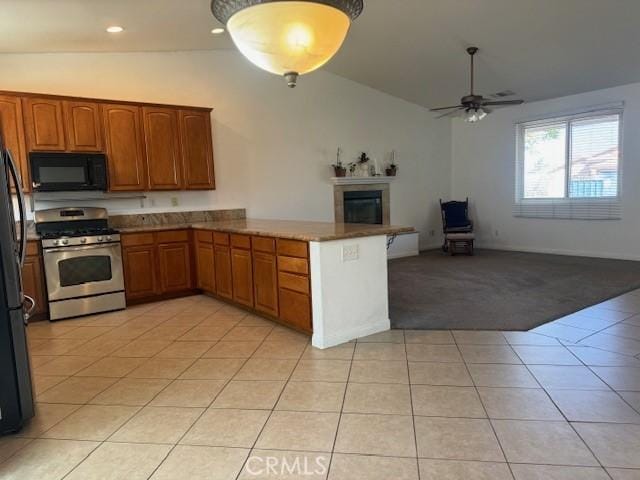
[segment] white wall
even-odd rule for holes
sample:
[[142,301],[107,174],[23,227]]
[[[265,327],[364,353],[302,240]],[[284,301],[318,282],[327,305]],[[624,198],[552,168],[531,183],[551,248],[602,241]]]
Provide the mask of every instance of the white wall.
[[[452,195],[458,198],[470,197],[473,215],[476,221],[479,246],[530,251],[635,259],[640,259],[640,167],[640,86],[639,83],[567,97],[532,103],[496,111],[479,123],[471,125],[457,119],[453,121],[452,140]],[[562,112],[620,101],[626,102],[623,117],[623,167],[622,195],[623,211],[621,220],[597,221],[515,218],[512,213],[515,185],[515,122],[537,116]]]
[[213,192],[151,194],[142,210],[139,200],[111,202],[110,209],[121,211],[148,211],[155,202],[155,210],[170,211],[170,196],[179,197],[179,209],[245,207],[249,217],[333,221],[332,186],[328,181],[336,148],[341,145],[347,157],[355,158],[361,149],[380,160],[393,149],[397,151],[400,164],[399,177],[391,186],[391,223],[415,226],[422,231],[421,247],[438,242],[428,232],[441,228],[436,199],[450,195],[450,122],[434,120],[427,110],[324,71],[302,77],[296,90],[287,89],[283,79],[260,71],[234,51],[210,52],[0,55],[3,74],[0,81],[0,89],[214,107],[213,124],[217,191]]

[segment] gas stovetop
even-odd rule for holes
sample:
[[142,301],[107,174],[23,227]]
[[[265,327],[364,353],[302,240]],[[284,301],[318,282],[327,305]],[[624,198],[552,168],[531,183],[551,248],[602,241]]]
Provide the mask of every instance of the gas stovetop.
[[116,230],[111,228],[90,228],[86,229],[80,229],[58,230],[40,233],[43,240],[48,239],[53,239],[68,238],[79,237],[102,236],[114,235],[120,233]]

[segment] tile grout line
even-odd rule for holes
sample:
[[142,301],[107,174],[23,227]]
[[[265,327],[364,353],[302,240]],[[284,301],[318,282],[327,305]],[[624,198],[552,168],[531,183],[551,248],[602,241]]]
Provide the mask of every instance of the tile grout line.
[[416,453],[416,462],[417,474],[418,480],[421,480],[420,458],[419,454],[417,436],[417,431],[415,421],[415,413],[413,401],[413,385],[411,379],[410,368],[407,348],[406,337],[406,329],[403,329],[404,350],[407,369],[409,396],[411,411],[412,423],[414,435],[414,445]]

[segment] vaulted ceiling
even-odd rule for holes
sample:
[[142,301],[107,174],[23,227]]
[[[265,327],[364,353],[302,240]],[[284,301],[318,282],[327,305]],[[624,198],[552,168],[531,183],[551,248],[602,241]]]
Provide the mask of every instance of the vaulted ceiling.
[[[365,0],[365,11],[355,22],[341,51],[325,68],[339,75],[424,106],[455,104],[468,91],[468,59],[464,50],[469,44],[481,47],[477,63],[477,90],[485,95],[509,89],[529,101],[555,97],[640,81],[640,36],[638,32],[640,0]],[[66,52],[157,51],[235,49],[227,34],[215,37],[209,31],[218,24],[210,13],[208,0],[0,0],[0,52]],[[125,33],[114,35],[105,34],[105,27],[114,24],[125,26]]]

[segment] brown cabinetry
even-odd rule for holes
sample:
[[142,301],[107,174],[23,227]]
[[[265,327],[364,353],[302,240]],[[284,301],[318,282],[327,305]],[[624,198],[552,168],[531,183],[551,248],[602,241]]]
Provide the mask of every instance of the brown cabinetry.
[[188,290],[192,288],[191,264],[189,234],[187,230],[178,231],[158,232],[156,236],[159,266],[161,293],[168,293]]
[[196,274],[197,279],[196,282],[197,288],[209,293],[215,293],[216,289],[215,280],[215,269],[214,256],[213,237],[211,231],[204,231],[196,230],[194,235],[195,239],[194,246],[195,244]]
[[184,185],[188,189],[215,189],[213,157],[212,134],[211,130],[210,113],[206,111],[196,110],[180,110],[178,115],[180,140],[182,157]]
[[63,114],[62,101],[50,98],[27,97],[23,99],[23,109],[28,149],[30,151],[66,151],[66,145],[63,122]]
[[139,107],[129,105],[103,104],[102,109],[102,115],[104,126],[109,175],[109,188],[113,191],[141,191],[147,189],[147,173],[142,126],[141,111]]
[[252,256],[250,248],[250,237],[245,235],[231,235],[231,257],[232,269],[233,291],[233,300],[245,306],[253,307],[254,301],[253,292],[254,288],[253,279],[253,275]]
[[177,112],[174,108],[142,107],[143,116],[144,134],[148,170],[149,188],[153,190],[179,190],[183,188],[182,166],[178,131]]
[[24,294],[32,298],[35,302],[35,306],[31,313],[30,319],[38,319],[44,317],[48,309],[47,297],[44,280],[43,266],[37,242],[29,242],[27,246],[27,253],[24,264],[22,268],[22,282]]
[[312,328],[308,246],[307,242],[283,239],[277,239],[278,265],[278,284],[279,318],[286,323],[299,329],[310,332]]
[[276,317],[278,316],[278,277],[276,256],[274,254],[254,251],[253,256],[254,297],[255,305],[255,309]]
[[132,300],[152,297],[158,294],[157,282],[156,253],[155,245],[153,234],[148,234],[130,234],[121,236],[122,244],[122,251],[125,286],[125,291],[127,300]]
[[0,130],[2,139],[6,148],[9,150],[21,176],[22,186],[25,191],[30,191],[30,179],[25,139],[23,118],[21,102],[19,97],[0,95]]
[[64,122],[67,142],[67,150],[74,152],[100,152],[104,151],[103,140],[103,132],[99,105],[93,102],[73,101],[63,101]]
[[214,256],[215,272],[216,292],[219,296],[230,299],[233,299],[233,281],[232,270],[231,249],[229,245],[229,235],[216,232],[213,234],[214,244]]

